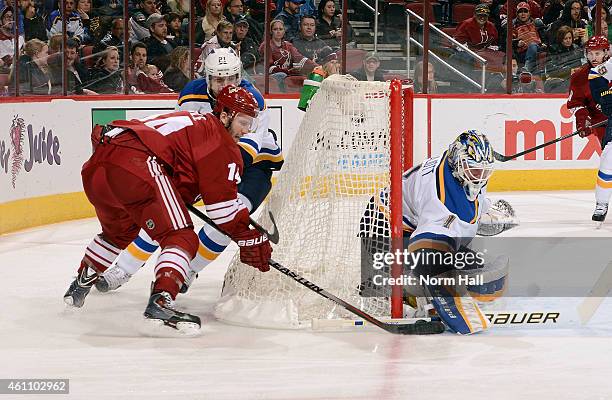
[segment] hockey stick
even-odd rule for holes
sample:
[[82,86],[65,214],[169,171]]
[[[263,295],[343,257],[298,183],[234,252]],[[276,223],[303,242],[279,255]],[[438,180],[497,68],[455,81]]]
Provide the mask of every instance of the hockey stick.
[[[386,323],[379,320],[330,293],[324,289],[306,279],[295,272],[270,258],[269,263],[270,266],[280,272],[319,295],[328,299],[352,313],[388,332],[395,334],[414,335],[436,334],[445,332],[445,327],[443,323],[439,321],[418,321],[413,324],[402,324]],[[191,205],[187,204],[187,208],[195,215],[214,228],[225,235],[229,236],[219,227],[204,213]]]
[[[501,162],[505,162],[510,160],[532,152],[542,148],[579,134],[582,130],[577,130],[571,133],[541,144],[534,147],[512,155],[503,155],[494,151],[493,154],[495,159]],[[596,128],[607,124],[608,120],[605,120],[589,126],[591,128]]]

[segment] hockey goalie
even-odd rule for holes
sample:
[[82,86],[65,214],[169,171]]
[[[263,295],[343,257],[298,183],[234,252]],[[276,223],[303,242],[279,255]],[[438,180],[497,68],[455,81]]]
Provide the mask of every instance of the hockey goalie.
[[[410,268],[416,284],[404,289],[421,298],[416,303],[417,315],[433,307],[437,314],[454,333],[469,334],[485,330],[490,326],[475,299],[492,299],[504,290],[508,264],[503,256],[489,264],[468,246],[476,234],[492,236],[516,226],[518,222],[510,205],[502,199],[492,205],[486,195],[486,187],[493,170],[494,161],[492,147],[485,135],[473,130],[462,132],[441,156],[431,158],[406,172],[403,177],[403,225],[405,246],[409,252],[414,254]],[[384,189],[377,197],[372,199],[361,221],[361,232],[366,232],[368,253],[380,253],[389,249],[377,247],[376,243],[388,243],[371,239],[381,234],[387,237],[388,218],[380,216],[388,213],[388,190]],[[464,277],[465,284],[453,285],[421,282],[450,282],[441,278],[448,278],[455,283],[463,281],[458,277]],[[367,294],[372,282],[362,282],[361,295]]]

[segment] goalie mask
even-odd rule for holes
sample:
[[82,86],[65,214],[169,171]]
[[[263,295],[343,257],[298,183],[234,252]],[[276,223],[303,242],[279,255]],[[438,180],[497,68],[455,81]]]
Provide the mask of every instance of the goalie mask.
[[456,140],[449,146],[448,155],[448,161],[454,177],[462,184],[467,197],[470,201],[474,201],[477,197],[483,187],[485,187],[493,171],[493,166],[494,160],[492,147],[485,135],[475,130],[469,130],[460,134]]
[[240,59],[232,48],[220,48],[214,50],[206,57],[204,69],[207,86],[208,94],[214,99],[219,92],[227,85],[239,85],[241,78],[241,74],[242,64]]

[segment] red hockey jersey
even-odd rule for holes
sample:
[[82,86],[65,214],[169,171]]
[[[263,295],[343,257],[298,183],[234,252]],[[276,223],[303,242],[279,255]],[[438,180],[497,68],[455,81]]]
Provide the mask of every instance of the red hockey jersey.
[[249,223],[249,214],[245,205],[238,199],[237,188],[243,168],[242,157],[239,148],[227,130],[215,116],[180,111],[171,113],[151,116],[140,120],[122,121],[115,121],[110,124],[115,128],[105,134],[112,139],[116,136],[118,142],[125,128],[130,130],[139,138],[143,145],[143,150],[157,157],[166,168],[183,201],[191,205],[201,196],[210,218],[230,234],[246,230]]
[[[570,81],[570,86],[569,97],[567,103],[567,107],[574,113],[576,121],[576,128],[579,129],[585,126],[586,119],[590,118],[590,123],[593,124],[606,120],[607,118],[598,108],[591,94],[588,79],[589,72],[592,67],[587,63],[574,72],[571,76]],[[594,128],[594,132],[601,140],[605,133],[605,127]]]

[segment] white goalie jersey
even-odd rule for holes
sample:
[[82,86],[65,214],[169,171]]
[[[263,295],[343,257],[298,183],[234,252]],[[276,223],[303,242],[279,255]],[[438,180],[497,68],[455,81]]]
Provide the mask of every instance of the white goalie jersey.
[[[421,248],[434,246],[437,250],[448,251],[455,251],[462,245],[467,245],[476,234],[480,217],[488,210],[490,203],[486,197],[484,188],[474,201],[469,201],[466,196],[463,187],[452,175],[452,171],[447,162],[447,152],[440,156],[432,158],[406,172],[403,177],[403,227],[405,236],[410,236],[409,250],[415,250]],[[380,202],[387,204],[386,197],[388,193],[385,189],[381,194]]]

